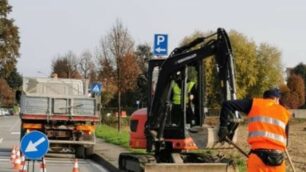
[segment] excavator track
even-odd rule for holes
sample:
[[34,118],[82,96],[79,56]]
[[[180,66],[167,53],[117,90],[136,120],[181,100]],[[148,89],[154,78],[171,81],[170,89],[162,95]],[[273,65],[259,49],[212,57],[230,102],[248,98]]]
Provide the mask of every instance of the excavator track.
[[[233,160],[227,158],[223,156],[197,153],[183,153],[177,154],[183,161],[179,161],[170,163],[157,162],[153,155],[144,154],[126,153],[122,153],[119,158],[119,168],[121,171],[134,172],[156,172],[161,171],[174,172],[180,172],[195,171],[195,172],[204,170],[207,172],[237,172],[238,169]],[[169,160],[170,162],[174,160]]]
[[143,172],[145,168],[145,165],[151,163],[156,163],[156,160],[154,156],[152,155],[143,154],[129,153],[121,153],[119,157],[119,169],[123,171],[134,172]]

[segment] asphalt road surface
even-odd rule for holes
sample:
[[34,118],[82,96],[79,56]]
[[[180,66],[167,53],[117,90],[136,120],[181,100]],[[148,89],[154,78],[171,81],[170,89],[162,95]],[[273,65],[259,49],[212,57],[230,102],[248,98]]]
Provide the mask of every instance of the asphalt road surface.
[[[11,151],[14,145],[19,146],[19,140],[20,134],[19,130],[20,126],[20,120],[18,116],[0,116],[0,172],[10,172],[15,171],[12,169],[12,165],[10,161]],[[66,156],[57,156],[59,157],[53,156],[51,157],[47,155],[46,160],[46,171],[51,172],[72,172],[74,164],[74,157],[70,155]],[[88,159],[82,159],[78,161],[79,171],[84,172],[107,172],[108,170],[96,163]],[[40,172],[41,168],[40,167],[40,162],[36,162],[30,161],[32,162],[28,162],[28,172]],[[33,168],[34,165],[34,170]]]

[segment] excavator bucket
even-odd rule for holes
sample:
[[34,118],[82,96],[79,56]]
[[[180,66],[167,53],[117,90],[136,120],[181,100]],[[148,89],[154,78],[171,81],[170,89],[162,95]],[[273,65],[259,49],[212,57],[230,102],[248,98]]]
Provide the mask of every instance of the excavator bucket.
[[146,163],[144,172],[159,172],[163,171],[170,172],[239,172],[238,168],[232,165],[230,165],[226,163],[185,163],[181,164],[165,163],[157,163],[155,164],[147,164]]
[[[189,130],[189,134],[192,138],[197,147],[202,149],[204,148],[217,149],[232,148],[234,147],[230,144],[226,142],[219,142],[219,139],[217,134],[219,129],[217,128],[219,127],[208,126],[210,125],[204,125],[204,126],[196,130]],[[231,139],[232,142],[235,143],[237,142],[238,133],[238,129],[240,128],[237,128],[232,138]]]

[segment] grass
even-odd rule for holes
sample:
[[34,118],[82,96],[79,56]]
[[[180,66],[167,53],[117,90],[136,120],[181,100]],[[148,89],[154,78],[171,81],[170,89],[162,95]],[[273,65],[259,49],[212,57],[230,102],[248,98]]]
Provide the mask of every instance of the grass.
[[117,145],[125,148],[129,148],[129,133],[126,129],[122,129],[120,132],[115,128],[102,124],[103,125],[99,125],[96,130],[96,136],[105,140],[105,142]]
[[245,160],[239,159],[237,161],[236,159],[237,166],[238,164],[239,172],[246,172],[247,170],[247,168]]
[[[145,153],[145,150],[138,150],[129,148],[129,133],[128,128],[122,128],[122,129],[119,133],[117,129],[118,128],[111,127],[107,125],[101,124],[103,125],[99,125],[96,130],[96,136],[99,138],[101,138],[106,141],[105,142],[120,146],[126,148],[130,151],[136,153]],[[245,160],[238,156],[230,156],[230,158],[233,158],[237,164],[240,172],[246,172],[246,164]],[[199,150],[195,152],[202,153],[213,154],[214,152],[213,150],[209,150],[205,149],[206,150]]]

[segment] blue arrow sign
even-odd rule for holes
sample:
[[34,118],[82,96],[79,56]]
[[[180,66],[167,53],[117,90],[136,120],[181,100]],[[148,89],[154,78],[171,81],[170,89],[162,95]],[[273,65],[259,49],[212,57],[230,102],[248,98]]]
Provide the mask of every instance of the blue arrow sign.
[[39,131],[33,131],[23,136],[23,137],[21,141],[21,150],[27,159],[34,160],[38,160],[42,158],[48,152],[49,146],[49,142],[47,136],[43,133]]
[[167,55],[168,53],[168,35],[166,34],[155,34],[154,37],[154,49],[153,54],[158,56],[159,55]]
[[100,83],[93,83],[91,87],[91,92],[96,93],[101,93],[102,89],[102,84]]

